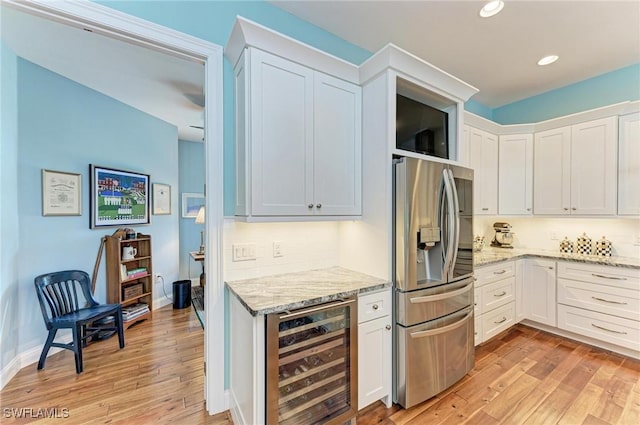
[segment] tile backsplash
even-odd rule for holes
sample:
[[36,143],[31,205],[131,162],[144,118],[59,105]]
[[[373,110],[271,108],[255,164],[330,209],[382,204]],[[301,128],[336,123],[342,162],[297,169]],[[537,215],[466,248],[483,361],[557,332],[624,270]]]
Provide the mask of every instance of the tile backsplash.
[[618,256],[640,258],[640,218],[584,218],[580,217],[562,218],[474,216],[474,235],[484,235],[487,247],[494,236],[493,222],[506,222],[512,225],[514,236],[513,247],[518,248],[527,248],[559,251],[560,241],[566,236],[575,243],[577,238],[585,233],[595,242],[604,236],[613,243],[613,256]]
[[[235,280],[335,266],[338,262],[339,227],[337,222],[302,222],[280,223],[252,223],[236,222],[231,219],[226,219],[224,227],[224,280]],[[256,244],[256,259],[233,262],[233,244]],[[282,256],[274,257],[273,242],[279,242]]]

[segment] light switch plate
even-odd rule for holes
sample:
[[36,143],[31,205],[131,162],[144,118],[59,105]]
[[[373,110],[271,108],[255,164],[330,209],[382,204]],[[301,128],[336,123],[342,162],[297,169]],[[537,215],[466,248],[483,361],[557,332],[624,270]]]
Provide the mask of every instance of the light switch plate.
[[273,257],[281,257],[283,256],[282,243],[281,241],[274,241],[273,244]]
[[235,262],[252,260],[256,259],[256,243],[243,243],[241,244],[232,244],[232,261]]

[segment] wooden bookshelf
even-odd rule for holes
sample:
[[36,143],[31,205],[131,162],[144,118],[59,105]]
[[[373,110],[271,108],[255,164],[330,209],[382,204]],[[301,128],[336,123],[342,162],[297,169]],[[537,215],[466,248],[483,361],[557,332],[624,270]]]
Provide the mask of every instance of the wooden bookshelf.
[[[107,303],[120,303],[124,309],[131,308],[139,304],[144,304],[148,305],[149,310],[128,320],[123,316],[125,329],[140,321],[152,318],[153,286],[152,247],[150,235],[145,235],[138,233],[136,239],[122,239],[112,236],[107,236],[106,247],[107,299]],[[122,259],[123,249],[129,246],[134,247],[137,251],[133,259]],[[129,276],[136,269],[141,270],[134,276]]]

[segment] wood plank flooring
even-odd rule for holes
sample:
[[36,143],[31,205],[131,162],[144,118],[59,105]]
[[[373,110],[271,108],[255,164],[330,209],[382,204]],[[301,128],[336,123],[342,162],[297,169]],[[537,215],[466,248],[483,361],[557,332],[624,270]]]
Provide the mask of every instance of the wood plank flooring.
[[640,425],[640,361],[556,336],[518,324],[476,349],[476,365],[470,373],[453,387],[433,398],[406,410],[395,405],[387,409],[380,401],[362,410],[357,419],[357,425],[482,424],[513,424],[536,425],[558,424],[569,425],[601,425],[605,424]]
[[[35,363],[24,368],[0,391],[0,421],[3,425],[24,423],[43,424],[61,423],[66,424],[201,424],[232,425],[228,412],[209,417],[205,411],[203,358],[204,346],[204,333],[191,307],[174,311],[170,305],[154,311],[153,319],[142,322],[126,330],[126,348],[119,350],[116,336],[90,345],[83,351],[84,373],[76,375],[72,351],[65,350],[49,357],[43,370],[38,371]],[[38,417],[38,409],[57,408],[57,418]],[[13,417],[17,413],[27,414],[27,418],[20,419]]]
[[[395,405],[388,409],[378,402],[363,410],[357,418],[357,425],[482,424],[524,424],[529,425],[568,424],[600,425],[605,424],[640,425],[640,361],[635,360],[562,338],[518,324],[477,349],[475,367],[465,378],[444,393],[408,410]],[[48,358],[44,371],[37,371],[35,364],[23,368],[0,393],[0,423],[69,424],[201,424],[232,425],[229,412],[210,417],[206,414],[203,396],[203,331],[192,309],[174,310],[168,306],[154,312],[153,318],[126,330],[127,347],[119,351],[116,338],[89,345],[84,352],[84,373],[76,376],[72,353],[66,350]],[[5,409],[31,409],[35,416],[37,409],[56,407],[61,417],[68,408],[68,418],[15,419]]]

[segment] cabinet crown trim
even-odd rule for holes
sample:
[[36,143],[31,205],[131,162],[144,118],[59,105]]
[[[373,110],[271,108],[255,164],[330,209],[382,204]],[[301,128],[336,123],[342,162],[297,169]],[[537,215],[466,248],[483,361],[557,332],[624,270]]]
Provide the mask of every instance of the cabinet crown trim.
[[224,49],[224,54],[235,67],[245,47],[254,47],[344,80],[355,84],[359,84],[359,77],[358,66],[342,59],[280,33],[240,16],[237,16],[229,39]]

